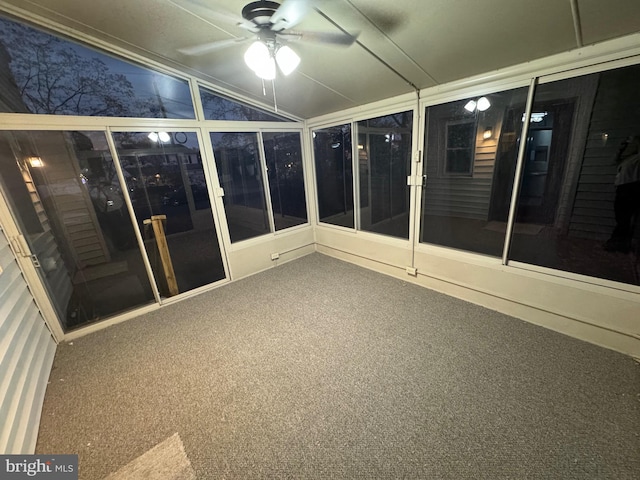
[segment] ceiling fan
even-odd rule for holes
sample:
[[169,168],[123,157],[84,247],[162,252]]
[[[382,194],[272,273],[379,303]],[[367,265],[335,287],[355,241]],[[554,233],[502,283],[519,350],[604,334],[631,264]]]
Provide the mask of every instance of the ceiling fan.
[[182,48],[178,50],[182,54],[193,56],[203,55],[219,49],[254,40],[245,53],[244,60],[257,76],[265,80],[273,80],[276,76],[276,64],[284,75],[288,75],[295,70],[300,62],[300,57],[287,44],[292,41],[309,41],[326,44],[348,46],[355,42],[357,35],[353,35],[341,29],[337,32],[312,32],[290,30],[296,25],[314,8],[312,4],[317,3],[312,0],[284,0],[281,4],[271,0],[254,1],[245,5],[241,12],[241,17],[231,14],[211,5],[204,4],[201,0],[168,0],[173,4],[216,26],[221,22],[233,25],[254,35],[244,36]]

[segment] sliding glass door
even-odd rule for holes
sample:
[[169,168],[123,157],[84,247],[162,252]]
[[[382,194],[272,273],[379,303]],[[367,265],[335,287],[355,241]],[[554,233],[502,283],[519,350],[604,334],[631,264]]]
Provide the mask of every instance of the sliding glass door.
[[0,131],[0,189],[12,212],[14,220],[22,234],[11,239],[14,248],[21,257],[31,257],[65,331],[154,302],[154,295],[125,202],[124,196],[104,132],[52,131]]
[[[16,253],[35,267],[64,330],[68,331],[139,307],[225,279],[226,275],[209,195],[207,180],[196,132],[114,133],[113,138],[121,169],[112,157],[107,133],[100,131],[0,131],[0,191],[21,234],[10,239]],[[133,219],[128,204],[127,195],[135,215]],[[140,240],[143,244],[146,255],[142,253]]]

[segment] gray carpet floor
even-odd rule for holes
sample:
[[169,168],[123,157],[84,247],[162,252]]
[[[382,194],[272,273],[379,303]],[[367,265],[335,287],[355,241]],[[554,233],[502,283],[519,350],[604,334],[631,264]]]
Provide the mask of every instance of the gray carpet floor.
[[426,289],[318,254],[314,254],[66,344],[58,348],[45,400],[37,453],[79,453],[80,479],[102,479],[177,433],[198,479],[288,478],[293,479],[421,479],[634,479],[640,477],[640,366],[628,357]]

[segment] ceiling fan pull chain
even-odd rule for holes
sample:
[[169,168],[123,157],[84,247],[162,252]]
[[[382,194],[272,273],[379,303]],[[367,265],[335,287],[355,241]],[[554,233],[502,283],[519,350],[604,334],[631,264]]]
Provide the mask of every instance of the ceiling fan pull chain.
[[273,99],[274,101],[274,109],[275,113],[278,113],[277,101],[276,97],[275,80],[276,79],[272,80]]

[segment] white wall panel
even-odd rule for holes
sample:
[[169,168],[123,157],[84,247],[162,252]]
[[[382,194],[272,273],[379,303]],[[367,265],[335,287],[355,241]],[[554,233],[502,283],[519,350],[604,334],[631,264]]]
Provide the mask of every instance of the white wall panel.
[[[283,263],[303,256],[315,252],[313,230],[309,225],[301,228],[295,228],[290,231],[274,235],[261,237],[232,245],[228,252],[229,263],[231,271],[231,280],[236,280],[276,266]],[[272,260],[272,254],[277,254],[279,258]]]

